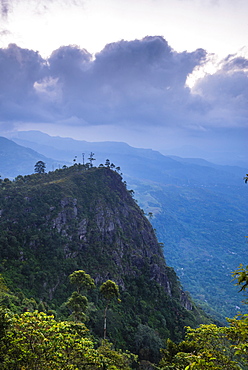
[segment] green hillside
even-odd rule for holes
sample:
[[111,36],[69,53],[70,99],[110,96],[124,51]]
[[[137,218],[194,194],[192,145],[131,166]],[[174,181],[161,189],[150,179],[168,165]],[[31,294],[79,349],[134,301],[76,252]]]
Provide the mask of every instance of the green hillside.
[[226,316],[231,317],[241,311],[248,310],[242,304],[243,296],[233,284],[231,274],[241,263],[246,263],[248,258],[247,241],[247,212],[246,205],[247,189],[241,178],[241,186],[230,186],[223,183],[221,186],[191,186],[177,185],[145,184],[136,183],[135,194],[141,206],[147,213],[152,212],[153,216],[151,220],[160,241],[164,243],[164,253],[167,263],[174,267],[184,288],[190,292],[193,298],[207,312],[224,322]]
[[[58,162],[54,164],[55,168],[59,167],[59,160],[63,161],[60,166],[64,164],[83,161],[82,153],[84,153],[84,161],[88,162],[89,153],[93,150],[95,154],[95,164],[105,163],[106,158],[120,166],[123,173],[123,179],[127,181],[128,187],[135,190],[134,196],[141,208],[148,214],[152,212],[153,216],[150,220],[156,230],[159,241],[164,243],[164,255],[168,264],[175,269],[185,290],[189,291],[192,297],[207,311],[223,322],[226,316],[232,316],[243,309],[241,296],[231,282],[231,272],[236,269],[240,262],[248,260],[247,236],[247,212],[246,208],[247,186],[243,181],[243,177],[247,170],[241,167],[216,165],[201,159],[173,157],[165,156],[153,150],[134,148],[124,143],[106,142],[101,143],[80,141],[68,138],[54,137],[38,132],[30,132],[19,133],[17,142],[28,147],[22,147],[4,138],[5,146],[0,147],[0,152],[4,153],[4,158],[0,163],[0,175],[11,178],[33,172],[35,162],[43,157],[36,152],[34,157],[30,157],[30,151],[29,147],[37,150],[47,157],[57,158]],[[53,168],[48,158],[44,158],[48,170]],[[24,167],[30,170],[25,172]]]
[[159,356],[159,348],[164,345],[166,337],[177,341],[182,338],[185,324],[193,326],[207,321],[206,316],[196,307],[182,290],[174,270],[166,265],[161,247],[157,240],[151,225],[127,189],[119,174],[107,167],[86,169],[82,164],[71,167],[44,174],[20,176],[14,181],[2,181],[0,188],[0,271],[8,286],[15,295],[15,299],[8,298],[5,304],[17,311],[27,309],[28,305],[34,308],[39,305],[47,311],[52,310],[61,318],[69,317],[70,313],[65,304],[73,290],[68,278],[73,271],[82,269],[91,275],[97,286],[88,296],[90,303],[88,317],[88,325],[96,337],[102,338],[104,301],[99,294],[99,286],[109,278],[119,285],[121,302],[115,304],[109,311],[108,338],[119,347],[128,349],[154,362]]

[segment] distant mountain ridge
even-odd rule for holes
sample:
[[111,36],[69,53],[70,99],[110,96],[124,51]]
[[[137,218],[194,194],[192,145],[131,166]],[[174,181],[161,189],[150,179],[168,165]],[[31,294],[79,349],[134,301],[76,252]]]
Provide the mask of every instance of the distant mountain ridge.
[[124,176],[139,179],[150,180],[161,183],[188,184],[214,184],[218,183],[239,184],[240,178],[246,170],[235,166],[224,166],[218,165],[199,159],[190,159],[171,156],[165,156],[158,152],[150,149],[146,149],[134,148],[123,142],[89,142],[76,140],[68,138],[52,137],[38,131],[26,131],[15,134],[18,136],[11,138],[18,144],[32,149],[47,157],[52,158],[60,163],[73,164],[73,160],[77,157],[77,162],[82,163],[83,159],[82,155],[84,152],[84,159],[87,163],[90,151],[95,153],[96,163],[100,164],[107,159],[121,167]]
[[48,170],[52,170],[63,164],[62,162],[49,158],[49,157],[39,153],[32,148],[24,147],[18,144],[13,141],[6,138],[0,136],[0,174],[2,178],[13,178],[19,175],[26,175],[30,174],[34,172],[34,166],[36,162],[40,160],[45,162]]

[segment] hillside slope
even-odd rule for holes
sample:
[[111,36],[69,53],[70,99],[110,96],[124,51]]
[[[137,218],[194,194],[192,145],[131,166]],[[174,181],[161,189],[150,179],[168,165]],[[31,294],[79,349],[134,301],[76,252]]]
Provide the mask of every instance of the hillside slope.
[[19,175],[26,175],[30,174],[34,172],[34,166],[37,161],[45,161],[47,170],[52,170],[64,164],[58,160],[51,159],[49,156],[45,156],[30,148],[24,147],[18,144],[13,141],[6,138],[0,136],[0,175],[2,179],[7,178],[13,179],[15,177]]
[[[77,162],[82,162],[82,152],[86,163],[91,150],[95,153],[95,164],[104,163],[107,158],[121,168],[124,178],[127,182],[129,187],[135,190],[135,198],[146,213],[153,212],[152,224],[156,228],[159,239],[165,244],[164,255],[169,264],[175,268],[185,289],[207,310],[224,322],[226,316],[230,317],[235,315],[242,307],[242,298],[231,282],[231,272],[236,269],[241,261],[245,261],[248,257],[246,238],[247,232],[247,212],[246,207],[247,187],[243,182],[243,177],[247,169],[231,166],[220,166],[201,159],[195,159],[165,156],[153,150],[134,148],[124,143],[106,142],[98,143],[74,140],[69,138],[54,137],[35,131],[19,132],[17,137],[13,139],[20,144],[25,145],[22,149],[28,151],[29,147],[39,151],[49,157],[60,159],[62,164],[72,163],[76,156]],[[15,154],[15,161],[8,161],[14,153],[6,153],[4,162],[0,161],[0,173],[4,179],[3,173],[6,168],[12,173],[12,178],[24,172],[18,172],[21,160],[28,161],[31,174],[35,161]]]
[[[113,312],[109,332],[110,339],[135,351],[136,336],[139,331],[151,330],[160,347],[163,339],[170,337],[175,340],[181,339],[184,325],[195,325],[206,319],[183,292],[174,270],[166,265],[161,247],[157,240],[151,225],[126,188],[119,175],[108,168],[93,168],[86,171],[82,165],[75,166],[46,174],[20,177],[14,182],[2,182],[0,192],[0,271],[14,292],[22,291],[27,297],[32,297],[61,312],[64,303],[72,292],[67,276],[75,270],[83,269],[93,277],[98,286],[107,279],[112,279],[120,286],[122,303],[116,308],[118,315]],[[96,290],[91,298],[95,305],[91,318],[90,325],[95,334],[101,336],[102,328],[102,318],[99,309],[103,306]]]

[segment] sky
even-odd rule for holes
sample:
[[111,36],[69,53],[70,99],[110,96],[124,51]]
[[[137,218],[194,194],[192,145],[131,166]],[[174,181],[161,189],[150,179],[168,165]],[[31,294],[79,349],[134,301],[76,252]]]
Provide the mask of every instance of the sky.
[[7,136],[21,130],[40,130],[51,135],[66,136],[89,141],[124,141],[133,146],[156,149],[166,154],[177,154],[185,157],[198,156],[213,160],[243,160],[247,159],[248,117],[248,0],[242,0],[38,0],[0,0],[0,135]]

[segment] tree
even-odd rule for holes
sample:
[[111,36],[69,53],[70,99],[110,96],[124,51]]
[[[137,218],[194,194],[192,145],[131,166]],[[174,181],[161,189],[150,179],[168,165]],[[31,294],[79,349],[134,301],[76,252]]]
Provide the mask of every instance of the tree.
[[244,358],[243,358],[237,354],[229,335],[232,329],[227,327],[218,327],[213,324],[208,325],[202,325],[198,328],[194,329],[187,327],[185,340],[178,344],[176,344],[169,340],[167,342],[167,348],[161,352],[163,356],[160,365],[160,369],[167,370],[171,369],[180,370],[198,370],[202,369],[207,370],[239,370],[244,368],[239,365],[245,365]]
[[110,161],[111,160],[107,159],[106,158],[105,167],[110,168]]
[[151,220],[153,218],[153,214],[154,213],[150,212],[148,214],[149,219]]
[[11,320],[11,324],[7,330],[7,345],[3,354],[2,369],[15,370],[35,370],[40,369],[45,370],[52,369],[57,370],[64,369],[70,369],[74,370],[87,368],[88,369],[105,368],[110,359],[106,359],[94,349],[94,344],[90,338],[88,330],[83,323],[63,322],[59,322],[55,321],[54,317],[36,311],[32,313],[28,312],[19,316],[15,315]]
[[74,291],[69,299],[67,300],[66,305],[68,308],[72,310],[72,316],[75,321],[84,321],[86,318],[85,313],[88,305],[88,301],[87,297],[82,295],[81,293],[84,289],[85,291],[95,287],[94,281],[89,274],[85,273],[85,271],[83,270],[78,270],[69,275],[70,282],[75,285],[76,285],[76,291]]
[[136,366],[133,368],[137,368],[137,365],[138,356],[131,353],[127,351],[115,350],[114,349],[112,344],[106,340],[103,340],[100,347],[96,350],[101,354],[105,356],[104,357],[109,359],[114,366],[113,370],[116,368],[117,369],[123,369],[121,370],[129,369],[130,364],[135,364]]
[[89,159],[90,166],[92,169],[93,165],[93,161],[96,160],[94,157],[95,154],[92,152],[91,152],[88,159]]
[[43,161],[39,161],[35,164],[34,169],[35,173],[36,173],[40,174],[45,173],[46,166],[44,162]]
[[75,291],[74,291],[69,299],[67,300],[66,305],[68,308],[72,310],[72,318],[77,322],[81,321],[85,321],[86,318],[85,313],[88,305],[88,301],[87,297],[82,295]]
[[[160,369],[165,370],[169,369],[180,370],[196,370],[200,369],[209,370],[223,370],[221,369],[233,370],[248,369],[248,314],[241,314],[232,319],[227,319],[229,327],[218,327],[214,324],[208,325],[201,325],[198,329],[186,328],[186,335],[185,340],[178,345],[168,340],[166,349],[162,351],[163,357],[160,363]],[[237,285],[241,285],[241,290],[245,291],[247,289],[248,273],[248,265],[245,269],[241,264],[240,267],[232,274],[237,281]]]
[[106,299],[107,303],[105,307],[104,314],[104,339],[106,339],[107,318],[107,312],[110,302],[115,298],[117,298],[118,300],[119,294],[119,288],[117,284],[111,280],[108,280],[102,284],[100,288],[100,292],[103,296]]
[[4,295],[9,292],[9,290],[6,284],[2,275],[0,273],[0,299],[2,295]]
[[77,292],[80,294],[82,290],[86,290],[91,289],[95,287],[95,285],[94,281],[89,274],[85,273],[85,271],[83,270],[78,270],[69,275],[70,283],[76,285]]
[[130,189],[129,192],[132,197],[133,197],[135,192],[134,191],[133,189]]
[[163,348],[163,342],[156,330],[155,330],[147,325],[139,324],[136,330],[135,331],[135,347],[136,351],[134,352],[138,353],[140,359],[147,361],[153,361],[151,362],[156,363],[159,361],[160,357],[160,350],[162,346]]
[[237,270],[235,270],[232,274],[234,280],[237,280],[236,286],[237,285],[241,286],[240,291],[245,291],[248,286],[248,264],[245,268],[242,263],[240,265]]
[[82,323],[78,323],[66,321],[56,321],[53,316],[37,311],[29,312],[19,315],[11,315],[0,311],[0,339],[0,369],[5,370],[79,370],[85,369],[92,370],[130,370],[129,364],[135,359],[135,356],[127,352],[115,351],[111,348],[111,344],[103,343],[97,350],[87,327]]

